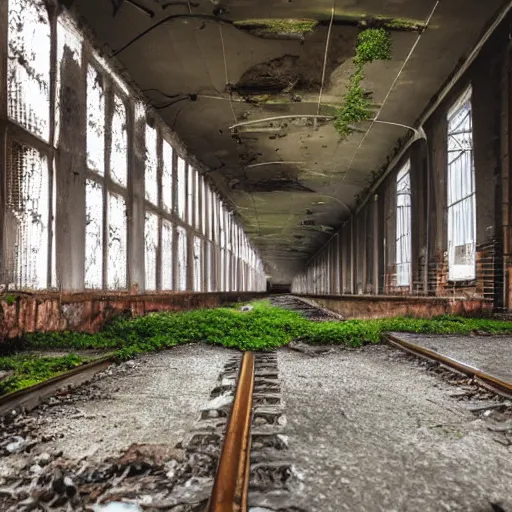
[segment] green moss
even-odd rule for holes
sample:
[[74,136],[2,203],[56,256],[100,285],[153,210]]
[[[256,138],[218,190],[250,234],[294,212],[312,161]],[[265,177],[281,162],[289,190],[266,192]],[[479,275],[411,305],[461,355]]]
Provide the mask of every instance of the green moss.
[[63,372],[85,363],[92,359],[72,354],[60,357],[45,357],[33,355],[21,354],[15,356],[5,357],[0,357],[0,370],[12,372],[8,377],[0,381],[0,395],[19,390],[33,385],[53,377]]
[[312,32],[318,23],[318,21],[309,19],[277,19],[271,18],[269,19],[257,19],[239,20],[234,22],[234,25],[240,28],[251,29],[260,29],[264,32],[278,34],[304,34],[310,32]]
[[355,69],[349,79],[349,86],[343,100],[343,104],[341,108],[337,109],[334,119],[334,127],[342,139],[353,133],[353,125],[361,122],[371,120],[372,104],[370,96],[362,87],[361,83],[364,78],[364,69],[366,65],[378,60],[389,60],[391,57],[391,36],[385,29],[381,28],[377,29],[373,28],[362,31],[357,38],[356,51],[353,61]]

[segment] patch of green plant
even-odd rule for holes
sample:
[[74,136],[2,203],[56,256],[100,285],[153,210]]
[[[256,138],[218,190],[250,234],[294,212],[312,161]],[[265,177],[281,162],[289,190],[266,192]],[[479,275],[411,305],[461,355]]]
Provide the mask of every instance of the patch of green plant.
[[27,354],[20,354],[15,356],[5,357],[0,357],[0,370],[3,371],[13,372],[8,377],[0,381],[0,395],[16,391],[33,385],[48,379],[91,360],[91,358],[84,357],[73,354],[60,357],[50,357]]
[[512,334],[512,323],[497,320],[447,316],[424,319],[409,317],[399,317],[386,319],[313,322],[295,312],[272,306],[267,300],[252,302],[253,311],[242,312],[237,308],[222,308],[181,312],[156,313],[141,317],[113,319],[100,333],[92,334],[63,332],[59,333],[41,333],[27,334],[22,342],[29,348],[113,349],[116,357],[121,360],[130,359],[138,354],[173,347],[183,343],[202,342],[242,350],[262,350],[280,347],[298,339],[311,344],[344,344],[348,346],[357,347],[367,343],[377,343],[384,339],[386,332],[405,332],[439,334],[467,334],[471,333]]
[[268,19],[255,19],[239,20],[234,22],[234,25],[243,28],[260,28],[266,32],[278,34],[303,34],[313,31],[319,21],[308,19],[284,19],[270,18]]
[[391,35],[385,28],[370,28],[363,31],[358,35],[355,55],[352,61],[356,69],[349,78],[349,86],[343,100],[343,105],[337,109],[334,119],[334,127],[342,139],[353,133],[353,125],[371,119],[371,105],[370,94],[365,91],[361,84],[365,76],[364,71],[365,66],[377,60],[389,60],[391,57]]
[[6,302],[9,306],[13,305],[16,301],[16,296],[11,294],[7,294],[2,297],[2,300]]

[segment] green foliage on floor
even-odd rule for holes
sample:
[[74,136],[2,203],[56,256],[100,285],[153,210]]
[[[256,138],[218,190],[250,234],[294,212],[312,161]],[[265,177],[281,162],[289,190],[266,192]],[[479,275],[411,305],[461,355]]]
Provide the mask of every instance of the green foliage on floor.
[[14,356],[0,357],[0,371],[5,371],[9,372],[8,376],[4,379],[0,380],[0,395],[19,390],[41,382],[89,361],[91,359],[74,354],[58,357],[50,357],[28,354],[19,354]]
[[512,334],[512,323],[495,320],[443,316],[428,320],[409,317],[399,317],[390,319],[313,322],[292,311],[271,306],[267,300],[253,302],[254,309],[247,313],[234,308],[223,308],[173,313],[156,313],[132,319],[121,318],[113,320],[102,332],[95,334],[71,333],[39,333],[26,335],[23,341],[25,347],[31,348],[110,349],[115,349],[118,359],[128,359],[140,353],[172,347],[183,343],[202,342],[243,350],[256,350],[277,348],[297,339],[310,344],[342,344],[356,348],[366,343],[379,343],[387,332],[405,332],[447,334],[468,334],[472,332],[482,332],[494,334]]

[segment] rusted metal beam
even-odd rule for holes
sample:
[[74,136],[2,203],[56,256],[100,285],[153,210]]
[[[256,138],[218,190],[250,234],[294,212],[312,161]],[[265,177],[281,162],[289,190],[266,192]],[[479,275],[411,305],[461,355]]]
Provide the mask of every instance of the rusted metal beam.
[[241,364],[236,392],[227,428],[224,442],[213,488],[206,512],[247,512],[247,497],[250,466],[251,428],[252,414],[252,398],[254,383],[254,353],[245,351]]
[[452,368],[459,372],[479,380],[499,394],[504,395],[508,397],[512,396],[512,382],[508,382],[474,367],[442,354],[416,344],[405,340],[394,335],[387,335],[389,343],[413,354],[419,356],[434,360]]

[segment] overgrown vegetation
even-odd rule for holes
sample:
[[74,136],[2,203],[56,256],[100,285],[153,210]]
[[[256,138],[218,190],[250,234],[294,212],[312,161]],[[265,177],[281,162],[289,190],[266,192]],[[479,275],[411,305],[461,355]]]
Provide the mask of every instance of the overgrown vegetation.
[[334,121],[334,126],[341,138],[345,138],[353,132],[353,125],[360,122],[366,121],[371,119],[371,107],[372,105],[369,93],[365,91],[361,84],[365,76],[364,69],[366,65],[378,60],[389,60],[391,57],[391,35],[385,28],[371,28],[361,32],[358,37],[356,47],[356,52],[352,61],[355,67],[355,71],[351,75],[349,79],[349,87],[343,99],[343,104],[341,108],[337,109]]
[[[312,322],[295,312],[272,306],[267,300],[251,303],[254,309],[249,312],[240,312],[240,304],[223,308],[173,313],[158,313],[136,318],[115,318],[101,332],[94,334],[71,332],[28,334],[15,345],[17,350],[38,349],[66,349],[70,350],[103,349],[111,352],[120,360],[126,360],[142,353],[173,347],[183,343],[198,342],[222,345],[226,347],[243,350],[257,350],[277,348],[297,339],[310,344],[342,344],[352,347],[358,347],[364,344],[381,342],[386,332],[406,332],[440,334],[467,334],[471,333],[512,334],[512,323],[498,320],[443,316],[427,319],[408,317],[398,317],[389,319]],[[14,372],[0,383],[0,395],[32,385],[92,359],[72,354],[62,357],[44,357],[25,354],[0,358],[0,369]]]
[[139,353],[172,347],[183,343],[196,342],[210,343],[243,350],[256,350],[280,347],[295,339],[314,344],[333,343],[356,347],[366,343],[379,343],[387,331],[448,334],[467,334],[471,332],[484,332],[494,334],[512,334],[512,323],[497,320],[442,316],[430,320],[407,317],[373,320],[350,320],[343,322],[313,322],[294,312],[271,306],[268,301],[253,302],[254,310],[244,313],[234,308],[223,308],[174,313],[157,313],[133,319],[115,319],[98,334],[71,333],[43,333],[27,334],[23,341],[27,348],[112,349],[119,359],[128,359]]
[[19,390],[41,382],[89,361],[91,358],[82,357],[75,354],[71,354],[60,357],[47,357],[28,354],[21,354],[8,357],[0,357],[0,371],[4,371],[9,372],[7,377],[0,381],[0,395]]

